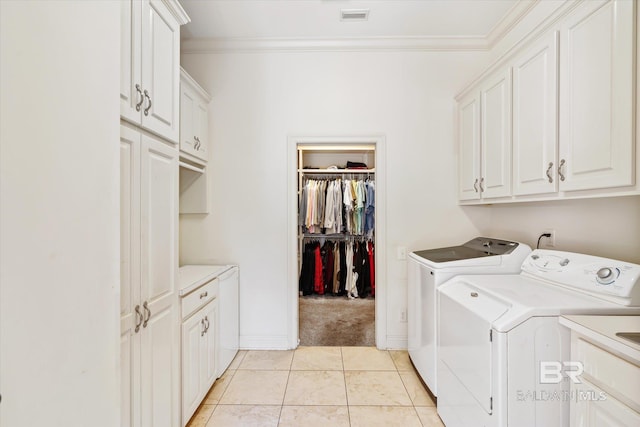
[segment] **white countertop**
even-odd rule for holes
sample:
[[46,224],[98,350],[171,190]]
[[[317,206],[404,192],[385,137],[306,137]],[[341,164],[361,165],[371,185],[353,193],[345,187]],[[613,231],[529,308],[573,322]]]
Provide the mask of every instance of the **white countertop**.
[[559,322],[563,325],[582,335],[596,343],[599,343],[639,363],[640,363],[640,345],[634,342],[616,335],[617,332],[640,332],[640,316],[629,315],[613,316],[604,315],[600,316],[594,315],[569,315],[565,316],[561,316]]
[[179,296],[182,297],[190,293],[204,284],[214,279],[230,269],[234,267],[234,265],[186,265],[179,268]]

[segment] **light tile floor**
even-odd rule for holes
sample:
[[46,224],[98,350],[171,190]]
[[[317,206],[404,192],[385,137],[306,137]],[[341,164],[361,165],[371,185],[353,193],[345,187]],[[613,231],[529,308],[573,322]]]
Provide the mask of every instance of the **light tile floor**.
[[188,427],[273,427],[280,426],[311,427],[406,426],[443,427],[432,399],[425,389],[411,364],[406,351],[382,351],[372,347],[300,347],[290,351],[240,351],[224,375],[218,379],[190,421]]

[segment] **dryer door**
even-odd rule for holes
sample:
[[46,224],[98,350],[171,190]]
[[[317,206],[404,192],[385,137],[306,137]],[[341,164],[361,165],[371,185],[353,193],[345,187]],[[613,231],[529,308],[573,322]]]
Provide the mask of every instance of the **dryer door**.
[[[509,304],[486,295],[479,290],[463,282],[449,283],[440,288],[440,318],[439,357],[449,370],[487,413],[492,414],[491,400],[492,396],[492,347],[490,339],[491,329],[491,323],[509,309]],[[455,401],[457,396],[447,396],[446,401]]]

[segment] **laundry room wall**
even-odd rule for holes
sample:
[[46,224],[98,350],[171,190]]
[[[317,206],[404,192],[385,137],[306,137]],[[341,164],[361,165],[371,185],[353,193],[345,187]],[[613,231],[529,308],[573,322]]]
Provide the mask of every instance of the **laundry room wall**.
[[[640,264],[640,196],[592,199],[552,201],[533,203],[513,204],[471,208],[489,210],[491,215],[489,225],[485,232],[490,235],[519,240],[535,247],[539,236],[547,229],[555,230],[555,249],[596,255]],[[542,239],[541,248],[546,248]]]
[[386,212],[378,212],[379,219],[386,219],[387,304],[385,308],[387,317],[386,331],[387,341],[396,347],[406,344],[406,323],[400,320],[406,308],[406,260],[397,259],[397,247],[405,247],[408,251],[459,243],[489,227],[489,211],[458,207],[455,126],[455,95],[486,62],[486,53],[400,52],[384,51],[354,52],[291,52],[261,51],[251,52],[187,53],[182,56],[183,67],[214,97],[210,107],[210,138],[212,146],[209,163],[212,209],[209,215],[182,215],[180,222],[180,262],[232,262],[240,264],[241,346],[245,348],[284,348],[286,342],[289,314],[287,310],[288,221],[287,212],[288,136],[351,136],[384,135],[386,139]]

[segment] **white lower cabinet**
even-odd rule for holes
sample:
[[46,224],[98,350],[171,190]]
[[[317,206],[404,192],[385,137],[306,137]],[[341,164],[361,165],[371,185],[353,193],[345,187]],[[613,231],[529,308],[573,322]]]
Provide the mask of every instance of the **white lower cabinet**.
[[177,290],[178,162],[178,149],[131,127],[121,126],[120,150],[121,230],[121,296],[120,311],[121,333],[121,426],[150,427],[173,427],[179,424],[179,375],[180,363],[178,294]]
[[183,398],[183,425],[187,424],[189,420],[216,379],[215,364],[215,341],[216,337],[215,328],[217,305],[217,301],[212,301],[200,310],[188,320],[182,323],[183,349]]
[[218,280],[214,279],[183,298],[182,305],[183,310],[182,333],[182,426],[186,425],[217,378],[216,363],[216,352],[218,308]]
[[572,427],[599,427],[603,426],[612,427],[627,427],[640,426],[640,414],[590,382],[583,380],[581,384],[574,385],[572,389],[575,397],[572,403],[570,415]]

